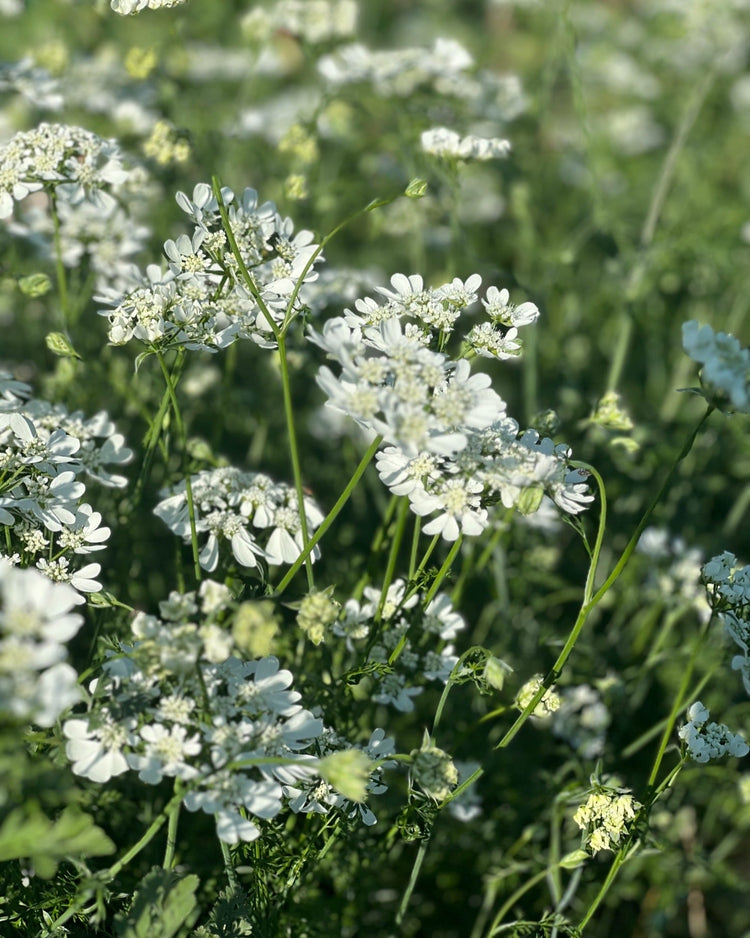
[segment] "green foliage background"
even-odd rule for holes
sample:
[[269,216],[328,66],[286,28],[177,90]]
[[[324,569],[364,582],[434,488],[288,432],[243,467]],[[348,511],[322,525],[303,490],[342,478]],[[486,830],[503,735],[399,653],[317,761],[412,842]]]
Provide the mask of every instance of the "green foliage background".
[[[184,231],[172,194],[216,175],[237,191],[249,184],[296,221],[320,234],[374,198],[394,194],[417,175],[429,181],[429,196],[361,219],[325,250],[330,264],[355,269],[423,274],[428,284],[476,273],[542,309],[521,364],[487,369],[522,427],[551,407],[559,416],[557,436],[604,475],[611,507],[603,567],[611,567],[700,411],[699,402],[675,390],[696,384],[694,368],[680,349],[680,324],[692,318],[747,338],[750,246],[739,235],[750,214],[749,112],[731,104],[738,71],[723,68],[720,48],[712,68],[680,64],[681,22],[638,2],[548,3],[516,7],[446,0],[362,2],[358,35],[373,48],[429,44],[440,34],[462,41],[482,67],[519,76],[529,105],[523,114],[491,131],[513,141],[511,158],[477,167],[445,167],[421,152],[418,133],[432,125],[467,126],[461,103],[422,90],[405,99],[382,98],[361,85],[335,94],[341,132],[318,139],[319,155],[306,169],[310,198],[294,203],[284,196],[284,179],[298,168],[294,157],[261,138],[236,134],[242,110],[315,83],[317,50],[280,31],[270,40],[290,64],[287,73],[198,81],[189,67],[210,53],[254,54],[253,42],[236,28],[247,3],[192,0],[184,7],[121,19],[95,3],[29,0],[26,12],[0,31],[0,60],[15,61],[23,50],[43,61],[53,44],[63,44],[69,59],[110,56],[127,94],[145,94],[191,145],[189,162],[165,168],[149,163],[162,193],[152,204],[153,248],[142,263],[159,261],[162,241]],[[501,900],[547,862],[551,835],[573,850],[578,840],[565,795],[586,786],[594,767],[541,727],[527,724],[508,752],[493,752],[508,718],[478,722],[499,705],[467,685],[453,691],[443,723],[443,745],[457,758],[481,761],[487,772],[478,785],[484,813],[470,824],[439,816],[403,934],[435,938],[468,935],[489,881]],[[741,763],[688,767],[652,817],[648,847],[626,865],[587,933],[652,938],[750,935],[747,883],[750,848],[750,800],[740,789]],[[321,831],[307,815],[269,823],[262,842],[238,849],[253,935],[387,935],[420,838],[433,819],[413,810],[400,817],[406,782],[394,772],[389,793],[373,805],[381,822],[339,842],[320,860]],[[669,713],[699,624],[693,608],[654,580],[651,560],[637,556],[586,629],[562,681],[600,686],[613,716],[602,766],[637,792],[644,788],[657,740],[652,728]],[[573,529],[554,537],[511,519],[480,570],[481,545],[467,544],[453,578],[463,584],[461,608],[470,626],[462,648],[480,642],[514,666],[518,682],[550,667],[577,611],[588,560]],[[70,331],[82,362],[53,357],[42,338],[57,325],[54,294],[32,300],[18,291],[17,278],[43,268],[27,245],[1,232],[0,360],[44,396],[90,412],[105,406],[132,446],[138,444],[161,395],[160,374],[151,360],[134,376],[131,350],[106,345],[106,324],[88,300]],[[225,373],[187,403],[196,469],[220,459],[289,479],[280,387],[268,353],[243,345],[228,363],[193,352],[190,374],[224,368]],[[715,414],[654,519],[707,557],[726,549],[749,559],[750,451],[746,417]],[[71,777],[61,752],[51,750],[55,781],[9,767],[0,818],[6,826],[17,802],[54,816],[67,804],[78,804],[113,843],[126,846],[156,811],[127,776],[99,790]],[[188,555],[156,518],[111,495],[109,522],[116,530],[105,564],[105,588],[149,611],[167,595]],[[327,508],[362,455],[354,441],[321,439],[308,423],[323,400],[313,380],[320,356],[299,338],[292,359],[305,482]],[[323,580],[345,589],[361,574],[387,496],[373,473],[356,492],[335,530],[336,549],[323,553]],[[29,936],[65,906],[75,870],[64,861],[56,878],[25,881],[17,863],[2,864],[1,934]],[[626,55],[659,83],[645,107],[664,133],[660,146],[628,153],[607,134],[607,117],[643,100],[606,82],[617,55]],[[192,815],[181,830],[178,858],[200,909],[209,910],[223,885],[211,821]],[[750,710],[717,629],[704,650],[695,680],[712,674],[700,698],[730,726],[750,732]],[[143,851],[109,890],[118,919],[69,922],[70,935],[151,935],[125,900],[160,857],[157,846]],[[617,390],[634,421],[636,449],[627,449],[589,418],[608,389]],[[436,707],[437,694],[424,693],[411,716],[381,715],[402,752],[416,746]],[[90,664],[96,634],[126,634],[127,616],[91,609],[73,652],[81,669]],[[104,114],[72,108],[55,117],[117,138],[136,155],[143,141]],[[653,235],[644,230],[672,140],[685,131]],[[572,908],[585,909],[606,874],[607,854],[587,864]],[[133,46],[157,50],[156,69],[140,82],[120,66]],[[525,920],[540,923],[551,904],[543,883],[522,900]],[[318,668],[305,658],[294,669],[297,690],[319,696]],[[204,935],[234,935],[204,913],[175,926]],[[144,502],[152,504],[177,467],[156,465]],[[503,200],[503,212],[489,223],[471,214],[484,197]],[[15,102],[6,116],[17,127],[32,126],[39,116]],[[552,921],[516,934],[551,935]],[[354,698],[345,722],[357,724],[359,702]],[[316,138],[317,113],[301,123]],[[148,881],[155,891],[173,888],[165,881]]]

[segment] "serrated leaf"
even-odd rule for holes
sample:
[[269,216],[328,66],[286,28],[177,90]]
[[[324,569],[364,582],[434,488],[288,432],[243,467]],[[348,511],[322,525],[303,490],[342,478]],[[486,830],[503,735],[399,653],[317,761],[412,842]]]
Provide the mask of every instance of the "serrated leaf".
[[222,890],[210,914],[209,920],[205,925],[201,926],[192,933],[192,938],[245,938],[252,935],[251,910],[249,899],[243,889],[238,886],[233,889]]
[[192,874],[183,876],[176,872],[156,867],[145,876],[135,893],[130,909],[125,913],[119,913],[114,920],[115,931],[119,938],[173,938],[188,920],[196,906],[195,892],[199,884],[199,878]]
[[31,815],[25,809],[19,808],[11,812],[0,827],[0,862],[29,857],[37,874],[43,878],[51,878],[55,873],[58,863],[67,857],[79,858],[112,854],[115,850],[114,844],[89,816],[72,807],[67,807],[54,822],[39,810]]

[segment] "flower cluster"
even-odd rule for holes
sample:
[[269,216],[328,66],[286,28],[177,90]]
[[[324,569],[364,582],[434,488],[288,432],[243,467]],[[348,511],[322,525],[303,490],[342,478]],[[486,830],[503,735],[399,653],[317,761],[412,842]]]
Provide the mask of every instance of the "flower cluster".
[[185,2],[185,0],[110,0],[110,4],[113,11],[121,15],[128,15],[137,13],[147,8],[149,9],[170,8]]
[[[57,201],[56,208],[60,257],[64,266],[70,269],[80,269],[85,261],[94,277],[95,288],[100,291],[128,289],[132,283],[134,266],[133,259],[143,249],[150,234],[150,228],[136,219],[134,209],[138,207],[138,200],[128,197],[122,186],[112,186],[112,192],[99,191],[95,202],[87,199],[74,203],[63,199]],[[18,219],[8,226],[12,234],[26,238],[45,256],[52,259],[55,251],[54,236],[54,223],[45,207],[29,201],[20,210]]]
[[411,771],[414,782],[419,785],[428,796],[437,802],[443,802],[458,785],[458,771],[450,756],[443,750],[430,744],[429,736],[425,732],[425,737],[421,749],[411,751],[412,761]]
[[67,654],[64,644],[77,633],[83,622],[82,616],[70,610],[83,600],[70,586],[52,583],[36,571],[16,569],[0,558],[0,710],[3,720],[10,718],[50,728],[65,710],[81,699],[76,670],[64,660]]
[[354,0],[279,0],[272,7],[258,6],[251,8],[241,19],[241,30],[254,42],[266,42],[276,31],[282,30],[312,45],[349,37],[355,33],[357,21],[357,6]]
[[693,361],[701,365],[701,382],[708,401],[716,406],[740,412],[750,412],[750,350],[742,347],[735,337],[723,332],[715,333],[710,326],[691,321],[682,324],[683,348]]
[[467,160],[475,160],[484,161],[504,158],[510,153],[511,145],[508,140],[499,138],[485,138],[474,135],[469,135],[463,138],[456,132],[444,127],[437,127],[422,132],[420,139],[421,146],[424,152],[440,157]]
[[580,829],[587,831],[586,842],[594,854],[601,850],[616,850],[623,835],[627,833],[628,822],[634,819],[638,810],[642,807],[627,790],[599,786],[591,793],[587,800],[574,814],[573,819]]
[[744,757],[750,750],[743,737],[730,731],[726,725],[708,721],[711,712],[698,700],[687,710],[688,722],[683,725],[678,732],[680,738],[685,742],[688,753],[693,760],[702,763],[728,755],[738,757]]
[[249,338],[265,348],[275,347],[274,330],[305,307],[299,288],[317,277],[312,264],[321,258],[311,232],[303,230],[295,233],[291,219],[280,216],[272,202],[258,203],[257,193],[248,187],[238,199],[230,188],[221,189],[222,200],[227,209],[229,225],[242,262],[240,266],[223,229],[218,201],[207,184],[196,185],[192,199],[180,191],[175,199],[195,224],[192,235],[164,242],[168,271],[151,264],[126,294],[113,290],[102,292],[97,299],[113,308],[99,311],[109,320],[109,342],[118,346],[135,339],[159,351],[174,347],[212,351],[227,347],[239,338]]
[[69,413],[64,407],[37,400],[25,400],[30,389],[0,372],[0,525],[6,526],[6,542],[11,547],[10,561],[26,566],[33,563],[51,580],[69,583],[82,593],[102,590],[97,578],[102,567],[97,563],[77,564],[78,559],[105,547],[111,530],[102,524],[102,516],[83,500],[86,490],[83,478],[89,477],[108,487],[123,487],[127,479],[108,470],[110,465],[120,466],[128,462],[133,455],[104,410],[90,419],[79,412]]
[[[325,727],[323,721],[301,706],[299,693],[291,690],[292,676],[273,656],[247,662],[234,655],[230,628],[232,596],[223,584],[205,580],[197,593],[173,593],[160,606],[160,617],[137,612],[132,623],[133,643],[114,650],[103,664],[101,677],[92,683],[89,710],[63,723],[67,754],[75,773],[100,783],[131,769],[145,784],[158,785],[164,777],[182,780],[184,807],[216,816],[217,836],[226,843],[255,840],[261,832],[254,818],[273,819],[286,803],[295,811],[340,809],[347,813],[363,812],[323,781],[318,754],[327,755],[352,747]],[[363,751],[376,759],[392,752],[391,742],[377,729]],[[369,791],[384,791],[378,768],[369,777]]]
[[714,557],[703,566],[703,576],[709,600],[719,619],[723,623],[725,632],[740,649],[740,653],[734,656],[731,663],[732,669],[740,672],[746,692],[750,695],[750,567],[741,565],[735,555],[727,551]]
[[[500,501],[507,507],[518,507],[527,514],[538,508],[546,492],[565,512],[579,513],[593,497],[587,493],[586,474],[568,467],[569,449],[529,430],[520,435],[517,423],[504,415],[506,405],[493,389],[487,374],[471,374],[469,359],[450,360],[443,350],[462,312],[477,301],[481,278],[475,273],[464,282],[457,278],[437,288],[425,288],[421,276],[396,274],[391,279],[392,290],[379,288],[383,304],[372,298],[359,299],[343,316],[327,320],[320,333],[311,328],[309,338],[342,366],[339,378],[325,365],[316,378],[328,397],[328,405],[390,443],[376,458],[381,479],[395,495],[408,495],[413,512],[421,516],[438,514],[424,526],[424,531],[454,541],[461,534],[478,535],[488,524],[487,507]],[[518,353],[517,326],[533,322],[539,314],[535,304],[510,305],[508,291],[490,287],[483,302],[489,318],[481,345],[476,326],[466,338],[472,348],[502,359]]]
[[402,712],[411,712],[414,708],[413,698],[421,694],[425,680],[446,683],[458,659],[454,652],[453,639],[466,626],[463,618],[453,607],[448,595],[440,593],[423,609],[419,592],[408,593],[404,581],[398,578],[390,585],[383,600],[380,589],[366,587],[364,591],[365,602],[352,598],[346,601],[340,611],[338,619],[331,627],[332,635],[345,639],[350,651],[358,646],[369,648],[367,658],[359,673],[370,674],[373,681],[372,700],[389,705]]
[[[296,493],[292,486],[275,482],[265,475],[228,467],[211,470],[204,470],[190,477],[195,516],[195,527],[198,534],[209,534],[200,552],[200,565],[209,572],[215,570],[218,564],[220,542],[228,541],[234,558],[242,566],[250,568],[257,566],[261,558],[271,565],[291,564],[298,558],[304,546]],[[163,493],[164,497],[154,509],[155,514],[176,534],[189,541],[192,535],[186,484],[182,483]],[[313,499],[306,495],[304,502],[308,536],[325,518]],[[320,556],[317,549],[310,555],[313,560]],[[258,540],[260,530],[264,532],[263,543]]]
[[33,130],[19,132],[0,148],[0,219],[12,215],[14,204],[33,192],[41,190],[54,191],[57,198],[74,203],[80,202],[87,196],[95,197],[100,190],[122,182],[127,178],[119,148],[114,140],[106,140],[91,132],[78,127],[59,124],[41,123]]
[[[50,76],[49,72],[44,68],[38,67],[31,58],[24,58],[17,62],[0,64],[0,92],[4,95],[15,93],[30,102],[34,107],[53,110],[59,109],[62,105],[63,98],[59,91],[58,81]],[[0,14],[5,14],[0,9]]]

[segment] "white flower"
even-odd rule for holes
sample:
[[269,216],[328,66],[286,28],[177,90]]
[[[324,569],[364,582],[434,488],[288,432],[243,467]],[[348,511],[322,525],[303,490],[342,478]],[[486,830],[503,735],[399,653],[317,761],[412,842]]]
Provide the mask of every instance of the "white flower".
[[102,783],[108,781],[111,777],[124,773],[130,767],[122,748],[134,745],[136,741],[134,734],[135,720],[131,719],[124,723],[117,723],[103,713],[97,717],[97,722],[92,726],[88,720],[80,718],[67,720],[63,725],[63,733],[68,740],[65,751],[68,758],[73,764],[72,769],[74,774],[83,776],[93,781]]
[[461,532],[468,535],[479,535],[487,526],[487,510],[480,507],[479,493],[483,491],[482,483],[477,481],[448,478],[429,494],[425,491],[416,490],[409,494],[412,510],[419,515],[426,515],[436,511],[440,514],[423,527],[424,533],[430,535],[441,534],[446,541],[455,541]]
[[678,732],[679,737],[685,742],[688,753],[693,760],[702,763],[728,755],[738,757],[746,755],[750,750],[743,737],[730,731],[726,725],[708,721],[710,711],[699,701],[692,704],[687,713],[688,722],[683,725]]
[[198,755],[201,751],[201,745],[197,733],[188,738],[186,727],[178,725],[168,728],[160,724],[146,724],[140,728],[139,734],[146,743],[145,755],[132,753],[127,756],[127,761],[130,768],[138,771],[140,780],[153,785],[159,784],[164,776],[180,778],[184,780],[194,778],[197,773],[196,769],[185,763],[189,757]]
[[706,389],[727,399],[733,409],[742,412],[750,412],[750,350],[741,347],[739,342],[734,336],[721,332],[715,333],[709,325],[701,325],[694,320],[682,324],[683,349],[693,360],[702,365],[701,380]]
[[463,159],[476,159],[482,161],[506,157],[512,148],[508,140],[497,138],[483,138],[472,135],[462,138],[455,132],[444,127],[438,127],[422,132],[420,140],[422,149],[426,152],[436,156]]

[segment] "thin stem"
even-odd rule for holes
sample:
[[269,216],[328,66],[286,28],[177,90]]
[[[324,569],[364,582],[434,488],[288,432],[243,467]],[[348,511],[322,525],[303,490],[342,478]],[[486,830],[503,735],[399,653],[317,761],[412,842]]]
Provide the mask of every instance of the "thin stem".
[[694,669],[698,654],[708,629],[712,620],[710,618],[696,638],[688,663],[683,672],[682,679],[664,728],[657,752],[647,784],[648,791],[652,789],[656,781],[666,749],[671,737],[677,717],[682,708]]
[[60,223],[57,208],[57,200],[55,190],[51,187],[49,194],[53,228],[56,275],[63,330],[67,335],[68,315],[68,297],[66,273],[62,258],[62,247],[60,233]]
[[[304,502],[304,493],[297,441],[286,348],[286,342],[284,334],[278,334],[278,351],[281,376],[284,407],[292,469],[297,499],[299,517],[303,541],[306,546],[309,540],[306,512]],[[314,580],[310,550],[305,555],[304,561],[309,589],[313,590]]]
[[[453,544],[444,562],[424,598],[422,602],[425,608],[434,597],[449,571],[462,542],[462,534],[457,539]],[[404,633],[389,657],[388,664],[392,666],[398,658],[406,645],[408,633]],[[419,575],[440,535],[436,534],[416,574]],[[406,600],[418,591],[418,587],[414,586],[405,597]]]
[[549,868],[545,868],[525,882],[515,890],[501,907],[495,916],[486,934],[486,938],[491,938],[507,913],[520,898],[529,891],[547,876],[550,872]]
[[173,808],[178,806],[183,796],[181,792],[173,796],[162,811],[154,820],[140,839],[105,873],[108,880],[113,880],[129,862],[148,845],[171,815]]
[[[181,806],[181,801],[177,801],[172,808],[169,814],[165,852],[163,863],[162,865],[165,870],[171,870],[175,864],[175,856],[177,832]],[[181,792],[181,787],[179,783],[179,779],[175,779],[175,795]]]
[[609,391],[615,390],[619,383],[633,330],[632,305],[639,289],[646,269],[646,251],[651,245],[667,194],[674,177],[679,156],[714,80],[715,73],[709,70],[695,90],[684,111],[681,120],[662,165],[641,230],[639,241],[640,254],[627,279],[625,287],[625,307],[620,317],[620,333],[615,344],[615,350],[610,367],[607,385]]
[[[243,258],[230,223],[227,210],[223,200],[220,183],[217,176],[212,176],[213,192],[218,204],[224,230],[232,252],[244,281],[264,316],[277,342],[285,417],[292,469],[297,498],[299,519],[303,541],[307,546],[309,538],[306,513],[304,503],[304,494],[294,418],[285,336],[288,325],[287,321],[279,328]],[[314,587],[314,579],[309,551],[303,554],[309,590]],[[292,309],[299,289],[310,264],[308,264],[298,279],[294,291],[287,307],[287,311]]]
[[282,594],[304,562],[306,558],[330,527],[348,500],[350,496],[382,442],[382,437],[378,436],[372,443],[364,455],[344,490],[312,537],[306,544],[300,555],[284,576],[272,594],[275,599]]
[[281,331],[280,330],[258,289],[257,285],[242,256],[229,220],[228,213],[223,198],[219,179],[215,174],[212,178],[212,189],[217,202],[223,228],[228,240],[232,254],[236,261],[245,283],[265,318],[277,342]]
[[495,748],[505,748],[512,740],[534,711],[546,692],[558,679],[590,614],[616,581],[627,564],[655,508],[660,502],[670,486],[680,462],[688,455],[697,436],[713,409],[710,405],[679,452],[658,491],[643,514],[620,557],[608,577],[595,593],[591,596],[605,527],[602,522],[606,520],[606,511],[603,494],[604,490],[603,483],[598,473],[589,467],[597,480],[603,498],[599,529],[584,593],[584,599],[576,621],[557,659],[538,690]]
[[413,579],[416,567],[416,563],[420,536],[421,532],[421,517],[416,515],[415,516],[414,527],[410,557],[408,576],[409,582]]
[[[631,757],[642,748],[652,739],[660,733],[667,724],[669,717],[667,717],[657,723],[631,743],[623,749],[621,755],[625,760]],[[698,700],[703,690],[713,675],[715,669],[712,669],[709,673],[703,676],[686,699]],[[679,710],[677,715],[688,708],[684,703]]]
[[413,579],[415,583],[405,598],[409,598],[419,590],[419,586],[416,585],[424,571],[431,556],[440,539],[440,533],[434,535],[424,554],[422,559],[414,574]]
[[383,582],[380,597],[374,619],[376,623],[380,622],[386,602],[388,591],[392,581],[403,536],[405,530],[409,507],[408,499],[402,498],[397,511],[397,515]]
[[443,581],[448,574],[462,543],[462,534],[459,534],[458,538],[454,541],[446,558],[423,600],[423,606],[427,606],[437,593]]
[[[192,552],[193,556],[195,580],[200,583],[201,575],[194,503],[191,479],[188,467],[187,438],[181,413],[174,386],[162,352],[158,351],[156,354],[169,392],[172,409],[174,415],[181,446],[182,473],[185,481],[190,527]],[[181,349],[179,354],[185,351]]]
[[[168,386],[164,392],[156,415],[149,424],[149,428],[144,439],[146,447],[139,475],[134,488],[133,501],[135,508],[139,505],[157,446],[159,442],[164,421],[170,405],[170,391]],[[172,383],[176,385],[179,379],[178,362],[185,360],[178,355],[178,359],[172,371]]]
[[429,839],[423,839],[420,844],[417,855],[414,862],[409,880],[405,890],[396,917],[396,925],[400,926],[402,923],[407,910],[423,864],[429,844]]
[[605,896],[615,879],[619,870],[626,858],[626,851],[622,848],[616,855],[604,881],[597,894],[583,918],[578,925],[578,930],[581,934],[588,923],[603,900]]
[[220,846],[224,863],[224,866],[231,892],[234,893],[239,889],[239,881],[237,875],[231,856],[229,845],[220,839]]

